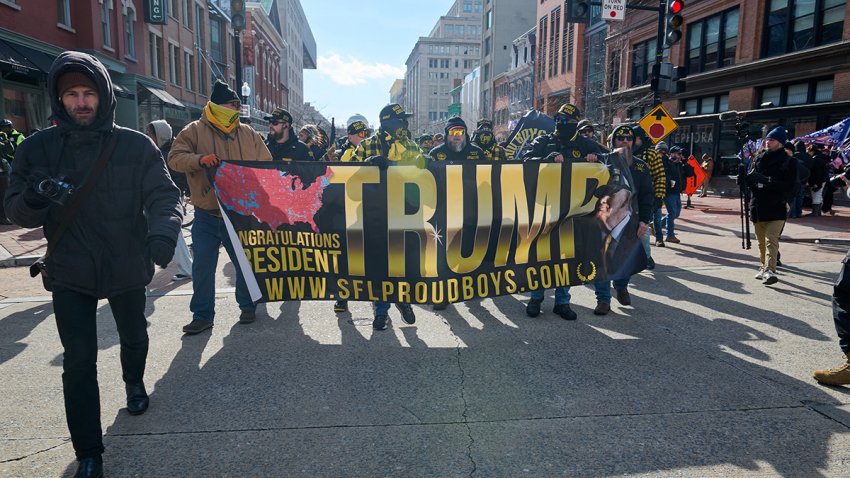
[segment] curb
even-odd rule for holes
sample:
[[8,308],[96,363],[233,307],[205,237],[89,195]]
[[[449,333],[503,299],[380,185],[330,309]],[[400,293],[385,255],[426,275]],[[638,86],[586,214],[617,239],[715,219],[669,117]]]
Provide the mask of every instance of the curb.
[[25,256],[11,257],[4,259],[0,260],[0,267],[14,267],[29,266],[36,262],[42,255],[27,255]]
[[850,244],[850,238],[830,238],[826,238],[816,239],[814,242],[817,244]]

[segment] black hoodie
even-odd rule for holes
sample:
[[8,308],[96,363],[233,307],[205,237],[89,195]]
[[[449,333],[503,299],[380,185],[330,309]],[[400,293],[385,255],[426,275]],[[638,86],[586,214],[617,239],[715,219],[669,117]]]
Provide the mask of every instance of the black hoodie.
[[[116,103],[109,74],[101,62],[86,53],[69,51],[62,54],[54,61],[49,75],[48,88],[56,126],[40,131],[21,143],[16,153],[15,165],[5,199],[7,215],[18,225],[29,228],[42,227],[52,250],[47,262],[53,284],[100,298],[105,298],[148,285],[153,275],[153,266],[146,249],[146,240],[155,236],[175,244],[182,217],[178,190],[170,178],[163,158],[153,142],[143,134],[114,124]],[[32,203],[33,187],[44,178],[63,179],[77,188],[81,187],[96,163],[102,149],[114,136],[117,142],[103,172],[69,227],[57,242],[54,235],[67,212],[67,205]],[[82,72],[93,80],[98,89],[99,103],[94,121],[88,126],[78,126],[66,112],[57,90],[56,78],[69,71]]]

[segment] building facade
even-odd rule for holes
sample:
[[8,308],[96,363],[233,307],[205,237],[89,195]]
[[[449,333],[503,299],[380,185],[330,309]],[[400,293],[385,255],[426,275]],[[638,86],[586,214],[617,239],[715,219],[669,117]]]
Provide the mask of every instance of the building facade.
[[141,130],[153,119],[166,119],[177,132],[187,123],[197,117],[207,100],[213,79],[222,78],[233,84],[233,66],[232,33],[227,15],[213,2],[199,2],[195,0],[167,0],[162,3],[165,9],[165,25],[145,23],[142,0],[101,0],[73,3],[69,0],[29,2],[0,0],[0,87],[4,100],[0,105],[0,114],[10,119],[22,132],[49,126],[50,103],[47,97],[46,75],[54,58],[64,50],[78,50],[93,54],[103,62],[112,77],[117,98],[116,121],[119,125]]
[[482,32],[481,46],[481,115],[485,118],[492,118],[494,109],[493,81],[496,76],[507,71],[510,66],[513,41],[535,25],[536,11],[532,3],[526,0],[486,0],[481,23]]
[[[662,94],[663,104],[680,125],[666,142],[681,145],[697,156],[705,152],[716,158],[731,158],[737,151],[734,129],[736,111],[757,129],[784,125],[792,136],[801,136],[846,118],[850,109],[850,65],[846,60],[850,51],[850,3],[838,0],[770,0],[712,1],[687,1],[682,40],[666,49],[663,55],[674,65],[686,67],[689,72],[683,82],[684,92]],[[612,112],[611,121],[636,121],[652,107],[652,95],[649,89],[651,62],[655,52],[657,14],[650,12],[630,12],[623,25],[611,25],[607,55],[610,68],[606,78],[607,90],[601,99]]]
[[[246,4],[246,28],[242,35],[242,47],[243,51],[242,64],[244,72],[243,78],[250,88],[251,93],[248,103],[251,108],[252,121],[265,122],[263,118],[277,107],[284,107],[284,87],[281,77],[281,59],[286,54],[287,46],[280,34],[272,24],[265,7],[260,3],[251,2]],[[237,92],[241,94],[241,86]]]
[[448,116],[448,107],[451,102],[450,91],[471,71],[478,66],[480,55],[480,22],[483,0],[456,0],[446,15],[440,17],[428,37],[420,37],[407,59],[404,83],[404,106],[406,111],[413,114],[410,118],[410,129],[415,134],[442,132]]
[[573,103],[584,111],[584,89],[583,60],[586,56],[584,49],[584,24],[566,23],[567,0],[544,0],[537,5],[536,36],[537,44],[534,75],[535,83],[535,108],[551,116],[563,103]]
[[474,125],[480,120],[480,102],[481,98],[480,89],[481,82],[480,71],[480,67],[474,69],[464,77],[464,81],[461,86],[460,99],[461,117],[467,125]]
[[507,73],[508,87],[508,111],[507,128],[511,132],[518,121],[525,113],[534,108],[534,78],[536,51],[536,27],[533,28],[513,41],[513,47],[511,55],[511,65]]
[[404,88],[404,78],[394,80],[389,91],[389,103],[402,104],[403,106],[405,93]]
[[287,46],[286,54],[281,57],[280,71],[282,80],[287,89],[288,97],[288,108],[296,123],[305,123],[302,119],[304,99],[303,94],[303,69],[317,69],[317,54],[316,43],[311,29],[299,0],[272,0],[270,9],[276,9],[276,15],[269,15],[273,24],[278,30]]

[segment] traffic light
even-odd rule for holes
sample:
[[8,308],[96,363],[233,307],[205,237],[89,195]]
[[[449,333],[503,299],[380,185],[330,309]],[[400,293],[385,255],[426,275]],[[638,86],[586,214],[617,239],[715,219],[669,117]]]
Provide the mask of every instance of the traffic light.
[[231,24],[234,31],[243,31],[246,25],[245,12],[245,0],[230,0],[231,10],[230,14],[231,18]]
[[672,45],[680,41],[682,36],[681,28],[684,22],[682,14],[684,3],[682,0],[668,0],[667,5],[667,12],[666,17],[667,21],[666,36],[666,45]]
[[582,23],[589,24],[590,20],[590,4],[589,0],[567,0],[567,9],[565,19],[565,23]]

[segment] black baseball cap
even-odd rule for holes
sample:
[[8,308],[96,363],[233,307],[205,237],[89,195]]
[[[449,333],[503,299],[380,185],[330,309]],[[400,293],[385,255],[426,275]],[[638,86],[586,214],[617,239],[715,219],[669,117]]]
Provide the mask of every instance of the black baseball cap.
[[292,124],[292,116],[288,111],[281,108],[275,108],[270,116],[266,116],[263,118],[267,121],[284,121]]
[[391,103],[384,107],[380,112],[379,116],[381,121],[385,121],[393,119],[405,119],[413,115],[412,114],[406,113],[401,105],[395,103]]
[[347,133],[350,135],[354,135],[367,130],[368,126],[362,121],[357,120],[351,123],[347,128]]

